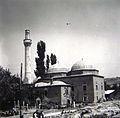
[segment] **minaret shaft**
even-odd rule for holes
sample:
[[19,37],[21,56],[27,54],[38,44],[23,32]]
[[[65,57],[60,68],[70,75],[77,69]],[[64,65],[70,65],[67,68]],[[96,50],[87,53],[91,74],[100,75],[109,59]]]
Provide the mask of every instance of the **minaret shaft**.
[[25,37],[24,41],[25,51],[25,72],[24,83],[26,84],[30,83],[31,77],[31,47],[32,41],[33,40],[29,39],[30,35],[30,31],[29,30],[25,30]]

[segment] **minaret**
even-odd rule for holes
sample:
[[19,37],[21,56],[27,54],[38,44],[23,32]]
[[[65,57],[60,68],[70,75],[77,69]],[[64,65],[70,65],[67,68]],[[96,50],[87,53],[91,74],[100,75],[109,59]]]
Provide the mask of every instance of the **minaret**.
[[26,29],[25,32],[25,38],[23,42],[24,42],[25,50],[25,73],[24,80],[24,84],[26,84],[30,83],[31,77],[31,48],[32,40],[30,38],[30,30]]

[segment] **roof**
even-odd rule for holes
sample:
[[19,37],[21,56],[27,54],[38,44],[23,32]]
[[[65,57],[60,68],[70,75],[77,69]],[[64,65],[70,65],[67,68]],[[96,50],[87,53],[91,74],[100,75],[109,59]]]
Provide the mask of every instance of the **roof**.
[[66,82],[60,81],[53,81],[53,84],[51,85],[69,85],[65,83]]
[[53,77],[53,79],[68,78],[79,77],[89,76],[93,76],[97,77],[104,78],[103,76],[90,73],[85,73],[87,74],[79,74],[67,76],[61,77],[63,76],[59,77]]
[[74,71],[95,71],[99,72],[99,70],[92,68],[83,68],[85,69],[73,70]]
[[83,69],[85,68],[85,62],[84,64],[83,60],[79,61],[78,61],[72,65],[74,66],[71,67],[71,71],[73,71]]
[[46,82],[38,82],[40,83],[36,83],[35,86],[35,87],[39,87],[48,86],[50,84]]
[[62,65],[58,63],[56,64],[55,64],[49,67],[48,72],[49,73],[57,73],[64,72],[68,72],[68,68],[66,68]]
[[71,68],[71,71],[79,70],[84,69],[91,69],[92,67],[92,65],[86,65],[85,61],[82,59],[81,60],[76,62],[76,64],[75,62]]
[[66,82],[60,81],[53,81],[52,85],[50,82],[40,82],[35,84],[35,87],[41,87],[54,86],[69,86],[71,85],[64,83]]
[[115,90],[107,90],[106,89],[105,94],[108,94],[106,95],[113,93]]

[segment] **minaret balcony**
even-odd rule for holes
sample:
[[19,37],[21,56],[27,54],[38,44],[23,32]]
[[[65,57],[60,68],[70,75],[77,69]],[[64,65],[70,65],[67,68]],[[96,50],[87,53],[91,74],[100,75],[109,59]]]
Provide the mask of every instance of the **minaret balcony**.
[[32,44],[32,40],[30,39],[24,39],[24,41],[23,41],[25,46],[30,46]]

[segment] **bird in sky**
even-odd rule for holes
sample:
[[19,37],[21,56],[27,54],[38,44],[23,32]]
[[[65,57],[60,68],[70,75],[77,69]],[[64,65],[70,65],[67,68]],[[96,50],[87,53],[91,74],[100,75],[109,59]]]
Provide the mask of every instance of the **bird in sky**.
[[66,25],[69,26],[72,24],[69,22],[67,22]]

